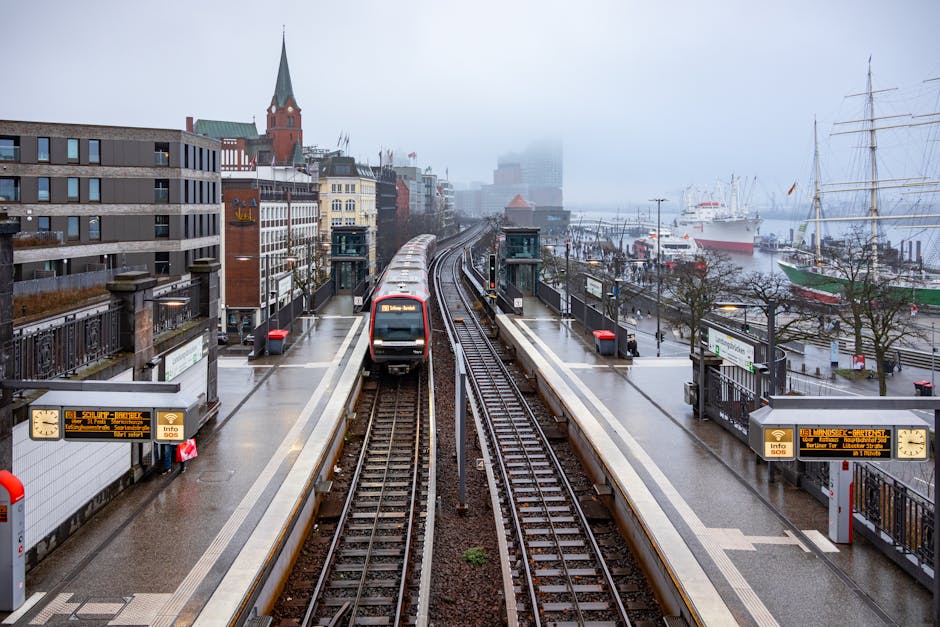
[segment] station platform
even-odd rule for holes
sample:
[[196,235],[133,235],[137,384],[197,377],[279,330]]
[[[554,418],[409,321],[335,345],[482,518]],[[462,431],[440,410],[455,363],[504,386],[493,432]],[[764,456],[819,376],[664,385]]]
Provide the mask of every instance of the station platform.
[[[766,464],[760,463],[746,445],[711,421],[697,421],[682,396],[682,383],[693,378],[688,343],[668,333],[656,358],[655,319],[636,320],[641,357],[628,361],[596,353],[592,335],[571,319],[562,319],[537,299],[526,298],[522,315],[499,315],[500,326],[543,374],[539,374],[558,394],[583,408],[595,440],[608,456],[605,462],[620,486],[638,485],[656,500],[647,504],[640,493],[633,507],[655,509],[664,534],[676,532],[685,546],[667,542],[662,548],[673,556],[679,569],[693,579],[704,572],[708,582],[698,581],[695,594],[704,608],[717,593],[739,625],[916,625],[931,624],[932,594],[857,534],[853,544],[833,544],[828,538],[828,510],[803,491],[780,480],[769,484]],[[877,394],[877,383],[856,382]],[[686,562],[691,553],[698,567]],[[904,386],[900,377],[891,385]],[[912,387],[898,394],[912,395]],[[905,376],[925,376],[913,371]]]
[[302,487],[301,474],[315,472],[318,464],[331,463],[324,451],[335,430],[344,428],[345,401],[356,381],[368,345],[367,317],[353,314],[351,299],[334,299],[318,315],[299,318],[292,326],[284,354],[248,360],[249,347],[229,346],[218,353],[220,413],[197,434],[198,457],[162,476],[156,464],[144,479],[123,492],[27,574],[26,603],[11,615],[0,614],[0,624],[35,625],[128,625],[225,624],[225,617],[266,558],[267,550],[291,513],[291,495]]

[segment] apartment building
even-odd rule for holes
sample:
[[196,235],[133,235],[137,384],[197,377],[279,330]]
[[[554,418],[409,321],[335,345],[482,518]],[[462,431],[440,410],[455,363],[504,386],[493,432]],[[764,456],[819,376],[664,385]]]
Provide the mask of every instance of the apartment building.
[[14,242],[14,276],[16,281],[130,266],[146,266],[153,275],[183,275],[195,258],[219,257],[221,184],[218,141],[181,130],[0,120],[0,211],[19,219],[21,230]]

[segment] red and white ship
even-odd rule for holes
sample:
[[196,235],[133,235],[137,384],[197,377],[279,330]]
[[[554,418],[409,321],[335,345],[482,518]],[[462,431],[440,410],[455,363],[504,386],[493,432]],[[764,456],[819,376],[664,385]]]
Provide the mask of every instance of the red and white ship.
[[687,229],[702,248],[752,254],[754,249],[754,240],[761,220],[757,215],[751,216],[748,206],[739,204],[736,179],[732,176],[727,202],[721,187],[715,194],[702,194],[690,187],[686,192],[686,207],[677,219],[677,225]]

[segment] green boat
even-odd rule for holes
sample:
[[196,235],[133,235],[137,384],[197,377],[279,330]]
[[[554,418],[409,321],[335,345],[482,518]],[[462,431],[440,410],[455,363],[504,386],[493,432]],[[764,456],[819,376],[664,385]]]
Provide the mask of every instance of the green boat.
[[[823,302],[834,303],[840,300],[843,287],[848,283],[847,279],[827,274],[824,268],[808,263],[801,263],[790,260],[779,260],[778,265],[787,277],[796,291],[806,296]],[[929,305],[940,307],[940,279],[929,277],[921,279],[900,277],[892,286],[897,292],[900,298],[910,298],[910,302],[919,306]]]

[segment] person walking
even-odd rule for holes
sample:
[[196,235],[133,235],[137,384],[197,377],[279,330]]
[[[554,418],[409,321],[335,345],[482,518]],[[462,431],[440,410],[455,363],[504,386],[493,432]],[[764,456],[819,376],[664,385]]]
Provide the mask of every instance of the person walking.
[[159,444],[162,454],[163,468],[161,475],[165,475],[171,471],[173,459],[175,455],[176,445],[170,444]]

